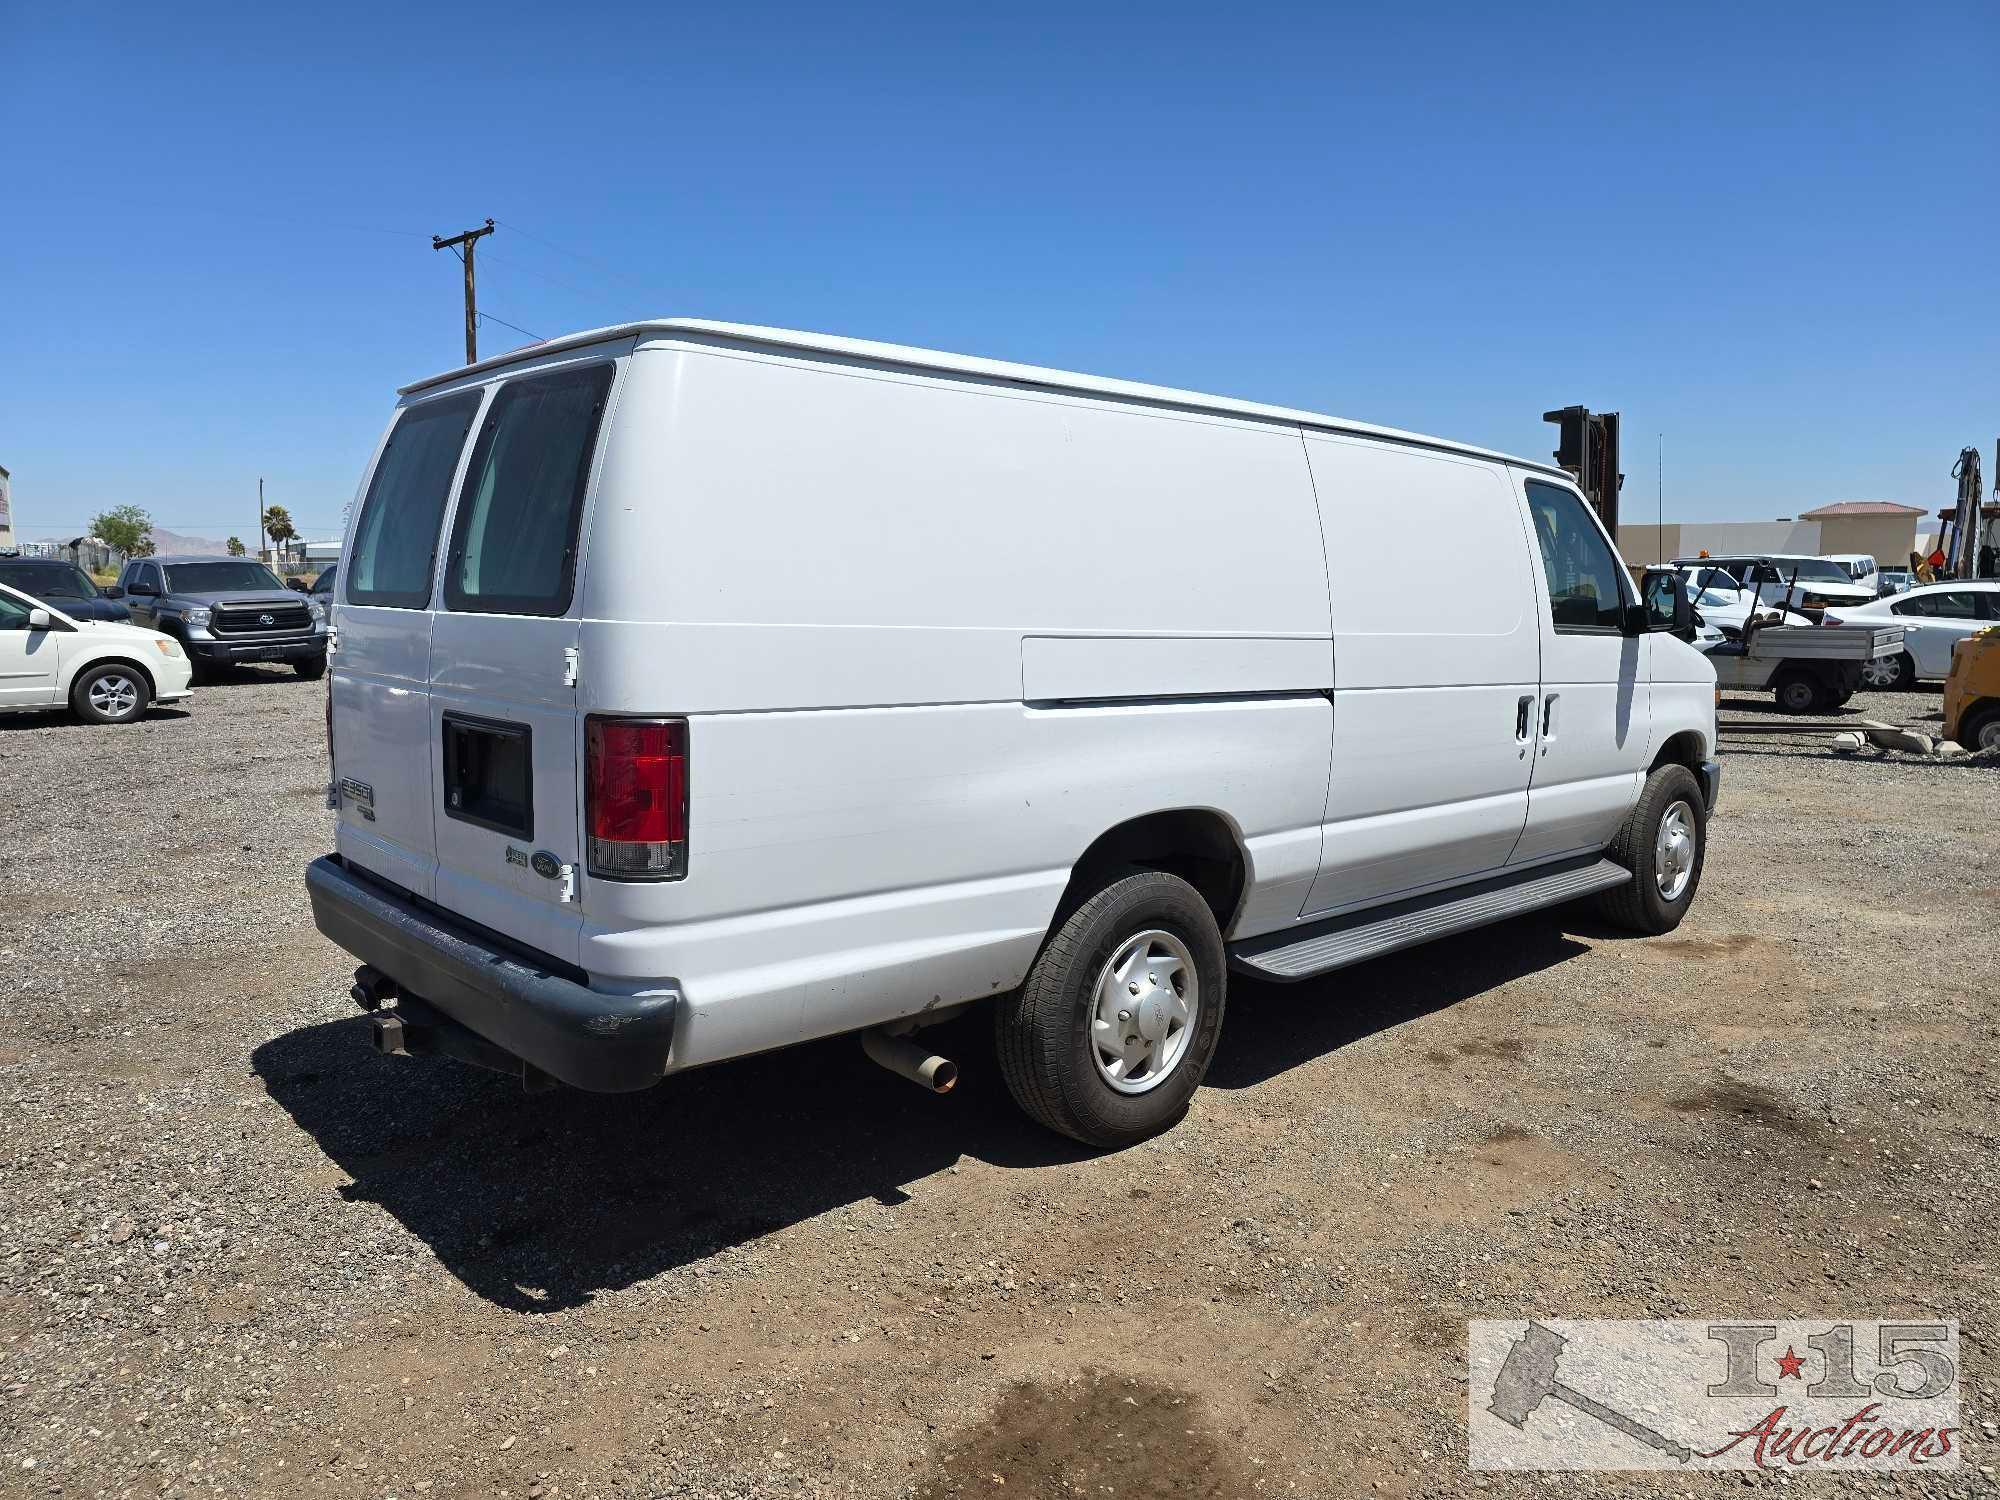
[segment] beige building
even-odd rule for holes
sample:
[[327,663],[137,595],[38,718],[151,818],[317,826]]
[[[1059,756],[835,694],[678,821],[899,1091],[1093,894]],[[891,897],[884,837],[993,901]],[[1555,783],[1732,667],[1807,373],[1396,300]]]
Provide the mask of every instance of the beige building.
[[1620,525],[1618,541],[1627,563],[1636,566],[1708,553],[1715,556],[1761,553],[1784,555],[1868,554],[1884,567],[1906,566],[1909,552],[1916,546],[1917,523],[1925,516],[1924,508],[1885,501],[1843,501],[1802,513],[1799,517],[1763,522],[1700,522]]

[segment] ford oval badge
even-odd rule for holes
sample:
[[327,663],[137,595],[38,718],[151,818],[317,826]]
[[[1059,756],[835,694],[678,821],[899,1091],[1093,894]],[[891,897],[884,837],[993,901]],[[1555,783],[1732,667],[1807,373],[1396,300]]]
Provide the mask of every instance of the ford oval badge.
[[554,879],[559,875],[561,867],[560,862],[553,854],[545,850],[539,850],[532,855],[530,863],[535,873],[546,879]]

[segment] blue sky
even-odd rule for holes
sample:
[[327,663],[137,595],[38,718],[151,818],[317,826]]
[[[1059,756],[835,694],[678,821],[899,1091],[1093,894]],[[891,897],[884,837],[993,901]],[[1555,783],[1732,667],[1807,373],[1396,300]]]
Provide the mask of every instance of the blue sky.
[[[217,536],[254,527],[257,477],[315,535],[335,528],[399,384],[462,359],[459,265],[427,239],[495,217],[503,226],[480,253],[482,307],[541,336],[663,312],[729,318],[915,343],[1305,406],[1541,456],[1554,441],[1539,412],[1571,401],[1625,412],[1628,517],[1654,508],[1654,433],[1665,432],[1667,519],[1767,519],[1840,498],[1946,502],[1956,451],[2000,433],[1999,7],[1963,5],[1338,6],[592,6],[55,7],[0,0],[0,447],[23,536],[70,535],[99,507],[133,500],[171,529]],[[488,324],[483,350],[523,341]]]

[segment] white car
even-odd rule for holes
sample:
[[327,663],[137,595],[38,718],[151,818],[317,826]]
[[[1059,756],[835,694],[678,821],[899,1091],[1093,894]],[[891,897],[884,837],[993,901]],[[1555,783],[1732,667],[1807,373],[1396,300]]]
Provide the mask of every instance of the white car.
[[16,589],[0,584],[0,711],[47,709],[67,704],[78,718],[88,723],[128,723],[142,716],[150,704],[188,698],[191,692],[191,665],[179,644],[165,635],[128,624],[77,620]]
[[1908,687],[1919,681],[1941,681],[1949,675],[1955,643],[1978,631],[2000,624],[2000,578],[1916,585],[1905,592],[1881,598],[1861,607],[1827,612],[1829,623],[1895,623],[1905,627],[1904,654],[1867,664],[1863,670],[1863,685],[1876,689]]

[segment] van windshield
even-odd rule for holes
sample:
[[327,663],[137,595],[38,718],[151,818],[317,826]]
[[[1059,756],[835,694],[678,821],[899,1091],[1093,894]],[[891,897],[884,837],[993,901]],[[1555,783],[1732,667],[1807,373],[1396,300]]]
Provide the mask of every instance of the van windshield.
[[247,560],[173,564],[166,567],[168,593],[203,594],[240,591],[275,590],[283,588],[273,573],[261,564]]
[[66,598],[88,600],[99,597],[96,586],[80,569],[70,564],[16,564],[0,563],[0,582],[36,597],[47,599]]

